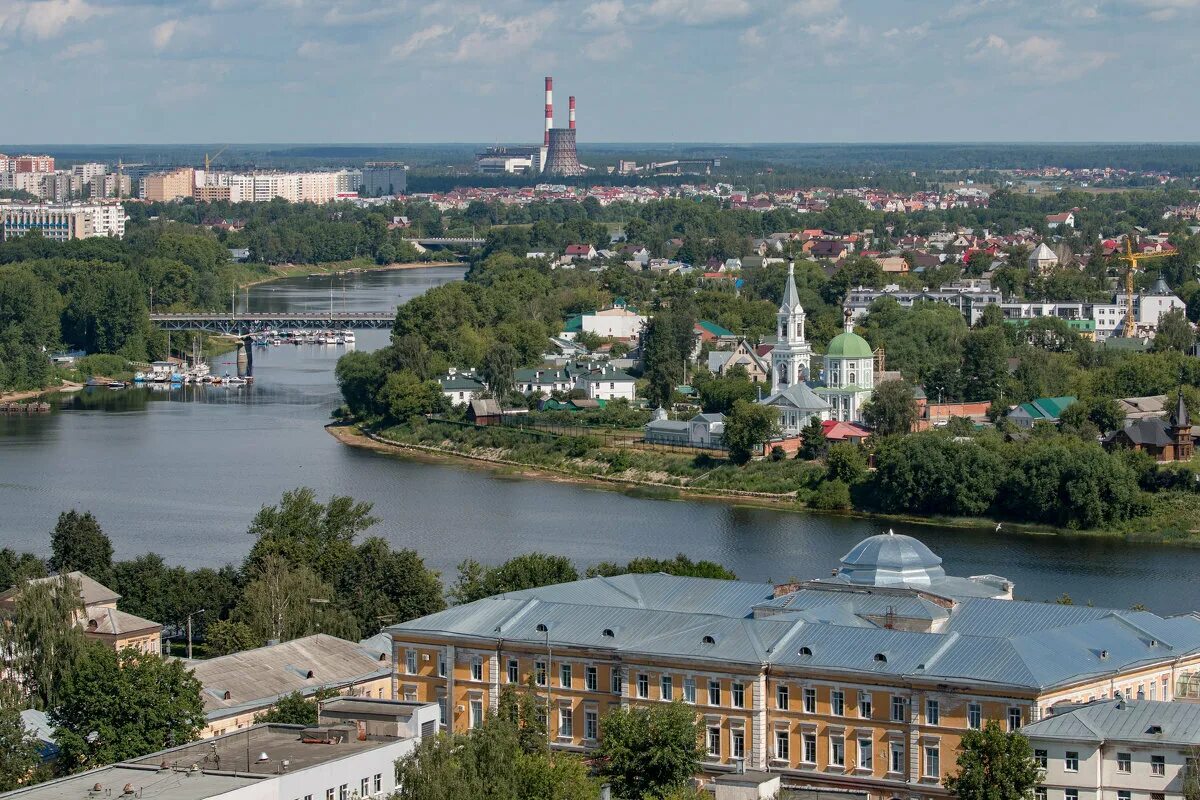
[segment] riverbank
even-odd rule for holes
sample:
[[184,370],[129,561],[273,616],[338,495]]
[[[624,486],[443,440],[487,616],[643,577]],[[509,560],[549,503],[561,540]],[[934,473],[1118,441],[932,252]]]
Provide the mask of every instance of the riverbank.
[[442,267],[459,266],[462,262],[454,261],[422,262],[400,262],[384,265],[379,265],[369,259],[356,259],[356,260],[318,264],[296,264],[262,265],[268,270],[267,274],[252,279],[239,281],[238,288],[245,289],[284,278],[317,275],[336,275],[345,273],[386,272]]
[[79,391],[83,388],[83,384],[64,380],[60,384],[38,389],[0,393],[0,403],[28,401],[48,395],[60,393],[67,393]]
[[976,517],[929,517],[901,514],[886,514],[853,509],[821,509],[800,501],[796,491],[780,493],[754,492],[706,487],[683,486],[645,478],[586,473],[544,465],[535,465],[503,457],[494,451],[464,452],[441,446],[391,440],[378,432],[365,432],[357,424],[331,423],[326,426],[326,431],[342,444],[386,455],[400,456],[430,463],[467,465],[520,479],[570,484],[647,499],[705,501],[735,506],[751,506],[807,514],[877,521],[881,527],[896,524],[958,529],[978,533],[1014,534],[1045,537],[1128,540],[1143,543],[1200,546],[1200,540],[1184,540],[1141,532],[1102,529],[1082,530],[1061,529],[1031,524]]

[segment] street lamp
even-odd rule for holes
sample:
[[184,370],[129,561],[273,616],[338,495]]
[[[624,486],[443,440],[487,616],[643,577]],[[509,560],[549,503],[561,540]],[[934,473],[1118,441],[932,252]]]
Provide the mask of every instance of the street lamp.
[[192,650],[193,639],[192,634],[192,618],[206,612],[203,608],[192,612],[187,615],[187,659],[191,660],[193,655]]

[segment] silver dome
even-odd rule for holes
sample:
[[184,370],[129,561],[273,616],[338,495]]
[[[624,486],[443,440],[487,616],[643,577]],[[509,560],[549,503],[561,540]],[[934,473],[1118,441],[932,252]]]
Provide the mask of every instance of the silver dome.
[[937,581],[945,578],[942,560],[920,541],[907,535],[898,535],[890,530],[886,533],[870,537],[860,542],[843,557],[837,576],[850,584],[881,586],[902,584],[928,586]]

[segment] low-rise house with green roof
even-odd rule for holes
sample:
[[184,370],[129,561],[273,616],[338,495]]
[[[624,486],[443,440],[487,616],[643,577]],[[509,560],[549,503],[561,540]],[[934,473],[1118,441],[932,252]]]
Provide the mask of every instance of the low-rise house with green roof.
[[1036,422],[1047,422],[1053,424],[1058,424],[1062,413],[1078,400],[1073,396],[1058,397],[1040,398],[1018,405],[1008,413],[1007,418],[1017,426],[1023,428],[1032,428]]
[[707,320],[700,320],[695,323],[694,330],[702,343],[710,343],[733,344],[738,341],[738,335],[732,331],[714,322]]
[[479,375],[472,369],[459,369],[451,366],[446,374],[439,377],[438,382],[445,397],[454,405],[467,405],[486,391],[486,386]]

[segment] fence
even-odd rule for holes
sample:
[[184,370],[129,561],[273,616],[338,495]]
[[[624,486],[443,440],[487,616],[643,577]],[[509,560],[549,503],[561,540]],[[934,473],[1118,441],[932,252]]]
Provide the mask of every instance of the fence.
[[716,445],[706,446],[647,441],[640,430],[624,430],[586,426],[574,426],[540,422],[530,419],[526,414],[502,414],[497,422],[479,422],[451,419],[436,415],[429,416],[430,421],[470,428],[483,429],[500,427],[536,438],[589,437],[595,440],[603,447],[616,447],[697,455],[708,455],[718,458],[725,458],[729,452],[724,448]]

